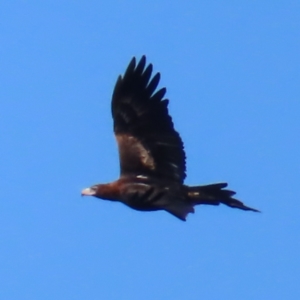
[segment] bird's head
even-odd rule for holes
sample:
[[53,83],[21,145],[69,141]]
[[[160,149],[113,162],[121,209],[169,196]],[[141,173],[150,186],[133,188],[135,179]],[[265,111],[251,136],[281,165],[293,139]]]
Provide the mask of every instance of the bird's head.
[[81,192],[81,196],[95,196],[97,194],[98,186],[99,185],[94,185],[88,188],[83,189]]

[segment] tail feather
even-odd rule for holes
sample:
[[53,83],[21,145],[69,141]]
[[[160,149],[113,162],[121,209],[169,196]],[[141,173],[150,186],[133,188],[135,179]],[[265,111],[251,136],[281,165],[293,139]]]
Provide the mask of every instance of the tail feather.
[[223,189],[227,187],[227,183],[216,183],[218,184],[213,184],[201,186],[196,186],[188,187],[188,197],[194,205],[201,204],[214,205],[218,205],[221,203],[233,208],[238,208],[244,210],[248,210],[256,212],[259,212],[259,210],[249,207],[245,205],[240,201],[231,197],[237,194],[233,191],[225,189]]

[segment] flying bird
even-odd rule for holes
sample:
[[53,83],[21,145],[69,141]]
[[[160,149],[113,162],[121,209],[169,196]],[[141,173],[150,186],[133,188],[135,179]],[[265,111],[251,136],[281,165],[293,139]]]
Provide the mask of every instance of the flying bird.
[[221,203],[231,207],[258,212],[258,210],[249,207],[233,197],[236,192],[226,189],[228,183],[219,183],[206,185],[190,186],[183,184],[186,176],[186,157],[182,140],[179,134],[175,129],[168,108],[169,100],[165,99],[166,88],[157,89],[160,79],[160,73],[152,74],[153,68],[152,64],[146,64],[146,57],[143,56],[137,64],[135,56],[129,64],[124,75],[118,77],[113,93],[111,107],[113,120],[114,132],[118,145],[120,165],[120,178],[113,182],[105,184],[96,184],[83,190],[80,194],[92,196],[105,200],[122,202],[133,209],[141,211],[154,211],[163,210],[168,212],[181,220],[185,221],[188,214],[193,213],[195,205],[217,205]]

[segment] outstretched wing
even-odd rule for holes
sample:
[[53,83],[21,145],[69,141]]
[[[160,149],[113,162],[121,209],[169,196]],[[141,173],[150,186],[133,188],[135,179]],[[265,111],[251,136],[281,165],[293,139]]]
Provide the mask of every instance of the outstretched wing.
[[160,78],[159,72],[151,80],[152,70],[152,64],[146,65],[146,58],[144,55],[136,65],[136,58],[132,59],[123,77],[119,76],[114,89],[112,100],[112,114],[114,122],[114,130],[119,148],[121,175],[150,176],[182,183],[186,175],[185,155],[183,143],[177,131],[175,131],[172,120],[168,112],[168,100],[163,98],[167,89],[163,88],[156,91]]

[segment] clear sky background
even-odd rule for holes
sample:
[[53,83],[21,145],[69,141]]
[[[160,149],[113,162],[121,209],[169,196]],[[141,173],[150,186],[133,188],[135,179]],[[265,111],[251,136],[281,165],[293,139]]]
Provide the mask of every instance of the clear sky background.
[[[166,1],[115,0],[107,1],[12,1],[0,4],[0,255],[0,299],[195,299],[300,299],[300,191],[300,1]],[[184,223],[165,212],[142,213],[132,210],[121,204],[80,197],[80,190],[95,183],[115,180],[119,174],[118,154],[113,134],[110,107],[111,94],[118,75],[123,73],[133,55],[140,58],[144,53],[162,75],[161,87],[166,86],[173,120],[185,143],[187,158],[187,184],[202,184],[226,181],[244,203],[261,210],[261,214],[233,209],[223,206],[216,207],[200,206]]]

